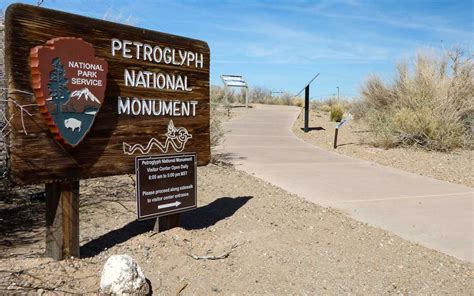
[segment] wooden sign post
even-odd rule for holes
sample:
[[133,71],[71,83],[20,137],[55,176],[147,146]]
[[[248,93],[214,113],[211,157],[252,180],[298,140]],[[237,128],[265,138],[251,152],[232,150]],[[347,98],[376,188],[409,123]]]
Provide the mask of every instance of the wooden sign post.
[[72,181],[60,183],[46,183],[46,255],[56,260],[60,260],[72,257],[80,257],[79,248],[79,181]]
[[8,176],[12,183],[17,185],[45,183],[47,194],[47,254],[57,259],[69,256],[79,256],[78,204],[80,179],[134,173],[136,156],[156,154],[196,153],[197,165],[206,165],[210,162],[209,105],[209,76],[210,52],[207,43],[201,41],[22,4],[13,4],[6,10],[5,27],[5,62],[9,101],[7,111],[11,127],[8,137]]

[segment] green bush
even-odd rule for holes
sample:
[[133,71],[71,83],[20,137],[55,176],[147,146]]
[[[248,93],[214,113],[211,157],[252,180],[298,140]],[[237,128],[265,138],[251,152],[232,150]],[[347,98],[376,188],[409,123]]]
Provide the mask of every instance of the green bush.
[[338,104],[337,104],[330,107],[330,121],[340,122],[342,120],[344,112],[344,109],[342,105]]
[[366,118],[374,134],[374,141],[376,145],[388,148],[403,145],[415,145],[429,150],[446,151],[460,147],[472,147],[472,135],[471,130],[474,111],[474,63],[468,59],[464,59],[462,51],[456,49],[439,56],[421,54],[417,57],[412,70],[407,63],[400,63],[397,68],[397,75],[392,83],[386,84],[377,76],[371,77],[363,87],[362,93],[364,101],[369,110],[366,114]]

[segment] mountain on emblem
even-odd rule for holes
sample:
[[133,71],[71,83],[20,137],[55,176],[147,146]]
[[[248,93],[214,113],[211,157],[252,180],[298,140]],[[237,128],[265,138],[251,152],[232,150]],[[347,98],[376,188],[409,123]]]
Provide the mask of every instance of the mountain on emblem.
[[36,46],[30,50],[30,64],[32,72],[33,87],[39,108],[50,130],[58,141],[74,146],[78,145],[89,131],[100,108],[104,99],[108,66],[106,60],[94,57],[94,49],[91,44],[77,38],[60,37],[50,40],[43,46]]
[[69,110],[75,110],[79,112],[84,112],[87,114],[95,114],[100,107],[101,103],[87,87],[80,90],[77,90],[71,93],[71,99],[68,105]]
[[77,97],[77,100],[80,100],[84,95],[84,100],[88,101],[89,100],[95,102],[100,105],[101,103],[87,87],[80,90],[74,91],[71,96],[73,97]]

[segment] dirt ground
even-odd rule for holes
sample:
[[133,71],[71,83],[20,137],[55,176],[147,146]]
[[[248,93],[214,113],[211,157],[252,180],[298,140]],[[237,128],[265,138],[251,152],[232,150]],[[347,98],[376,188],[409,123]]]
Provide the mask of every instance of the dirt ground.
[[[81,257],[58,262],[42,257],[44,250],[44,201],[41,193],[42,187],[31,187],[17,191],[17,197],[2,198],[0,202],[0,294],[24,292],[52,295],[72,293],[94,294],[98,291],[101,270],[108,257],[113,254],[128,254],[136,259],[150,282],[154,294],[175,295],[311,294],[446,294],[467,295],[474,291],[473,274],[474,264],[462,261],[404,240],[390,233],[356,221],[333,209],[317,206],[267,183],[230,167],[212,164],[198,169],[198,209],[181,215],[181,227],[161,233],[151,232],[152,222],[136,222],[133,180],[127,175],[81,181],[80,213],[81,243]],[[196,260],[192,256],[216,255],[229,254],[226,258],[215,260]]]
[[474,152],[466,150],[458,150],[448,153],[429,151],[413,148],[397,148],[389,149],[377,148],[370,144],[370,132],[365,124],[360,121],[351,121],[340,128],[338,138],[338,145],[337,149],[333,149],[334,136],[336,123],[329,121],[329,112],[311,110],[309,126],[311,130],[309,133],[304,133],[301,129],[304,125],[304,117],[302,112],[293,127],[294,133],[305,141],[321,148],[350,156],[356,158],[375,162],[384,165],[393,167],[417,174],[426,176],[453,183],[474,187],[473,160]]

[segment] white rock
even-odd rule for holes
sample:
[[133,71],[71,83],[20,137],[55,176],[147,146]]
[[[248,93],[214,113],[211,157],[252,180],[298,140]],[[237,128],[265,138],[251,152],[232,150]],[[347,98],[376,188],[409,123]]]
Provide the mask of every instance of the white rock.
[[106,262],[102,271],[100,284],[101,292],[106,294],[119,295],[144,295],[148,294],[149,288],[144,275],[141,269],[133,258],[128,255],[112,255]]

